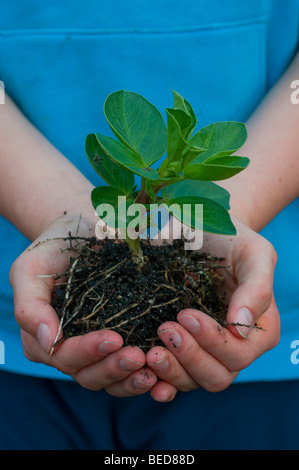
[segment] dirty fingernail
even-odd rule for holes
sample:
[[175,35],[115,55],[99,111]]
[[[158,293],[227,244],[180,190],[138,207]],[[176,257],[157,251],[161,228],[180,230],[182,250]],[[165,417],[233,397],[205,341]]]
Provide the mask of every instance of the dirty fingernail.
[[38,328],[37,331],[37,339],[41,347],[45,352],[49,352],[51,344],[51,335],[50,330],[47,324],[43,323],[41,323]]
[[247,338],[247,336],[248,336],[252,326],[253,326],[253,316],[251,312],[248,308],[244,307],[237,312],[235,323],[236,323],[240,324],[236,326],[237,329],[239,333],[243,338]]
[[162,337],[163,342],[165,340],[174,348],[178,348],[181,344],[181,337],[179,333],[174,329],[162,329],[158,331],[159,336],[163,336]]
[[154,363],[149,364],[149,366],[153,366],[156,369],[160,371],[164,371],[169,367],[169,363],[167,359],[165,358],[162,359]]
[[133,382],[134,387],[138,389],[146,389],[150,387],[152,385],[148,383],[147,384],[144,380],[140,380],[136,378],[135,378]]

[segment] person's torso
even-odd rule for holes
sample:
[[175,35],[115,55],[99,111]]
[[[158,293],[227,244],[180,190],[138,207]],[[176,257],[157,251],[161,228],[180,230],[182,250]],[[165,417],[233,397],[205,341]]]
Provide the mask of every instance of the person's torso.
[[[26,2],[18,0],[1,5],[0,24],[0,78],[8,92],[35,126],[95,184],[99,183],[84,154],[85,135],[93,132],[110,133],[102,111],[105,98],[112,90],[125,89],[140,93],[161,110],[172,106],[172,90],[179,92],[192,104],[198,118],[198,128],[215,121],[228,120],[245,121],[288,66],[297,48],[298,40],[299,0],[199,0],[185,6],[180,0],[164,1],[126,0],[46,1],[30,0]],[[27,240],[4,219],[0,219],[0,279],[0,338],[6,346],[5,369],[56,377],[56,372],[44,366],[30,364],[22,355],[17,326],[13,316],[13,300],[8,281],[8,274],[11,264],[27,245]],[[266,228],[267,236],[277,249],[279,257],[275,289],[283,320],[283,333],[296,335],[296,330],[290,330],[294,315],[299,313],[299,304],[294,292],[298,285],[292,256],[297,252],[298,200]],[[268,367],[278,355],[287,362],[289,336],[271,357],[266,356],[246,371],[239,380],[251,380],[262,377],[298,376],[299,372],[288,362],[275,369]],[[22,184],[22,176],[16,168],[16,176]],[[284,263],[287,252],[290,260]],[[280,220],[287,220],[283,227]],[[286,273],[291,277],[285,282]]]

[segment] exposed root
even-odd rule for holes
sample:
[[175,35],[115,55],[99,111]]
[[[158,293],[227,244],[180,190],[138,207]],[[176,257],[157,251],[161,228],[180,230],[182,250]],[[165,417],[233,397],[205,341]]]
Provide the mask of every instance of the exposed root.
[[[74,237],[70,236],[70,245],[69,250],[73,251],[76,257],[72,259],[69,270],[65,273],[60,273],[55,277],[56,285],[52,303],[60,319],[60,326],[51,351],[52,355],[63,339],[101,329],[115,330],[122,335],[125,345],[136,345],[146,351],[155,345],[162,344],[157,336],[157,328],[165,321],[175,321],[178,313],[185,308],[196,308],[208,314],[222,326],[227,327],[226,319],[227,305],[215,287],[215,283],[222,284],[221,269],[229,269],[218,259],[193,253],[187,255],[179,241],[172,246],[151,247],[147,242],[143,242],[142,249],[146,261],[140,269],[133,261],[126,243],[101,242],[93,238]],[[64,282],[59,282],[62,277],[67,280]],[[244,326],[237,323],[229,325]],[[59,339],[62,332],[64,337]],[[94,250],[96,244],[99,249]]]

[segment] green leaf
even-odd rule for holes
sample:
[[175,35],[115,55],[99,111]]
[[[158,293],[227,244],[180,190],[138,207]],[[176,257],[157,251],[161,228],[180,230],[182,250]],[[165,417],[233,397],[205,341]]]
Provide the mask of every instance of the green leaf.
[[114,208],[117,207],[118,203],[118,197],[120,196],[124,196],[124,193],[117,189],[109,186],[101,186],[93,189],[91,193],[91,198],[92,204],[95,210],[96,210],[98,206],[104,203],[107,204],[111,204]]
[[86,137],[85,149],[88,159],[95,171],[111,186],[120,190],[125,194],[130,193],[134,186],[134,174],[130,171],[116,163],[107,156],[103,150],[94,134],[91,134]]
[[141,157],[148,167],[161,157],[166,152],[167,142],[167,130],[165,122],[161,114],[157,108],[140,95],[123,90],[111,93],[107,98],[104,105],[104,111],[107,121],[113,132],[122,143]]
[[183,152],[187,145],[187,141],[183,138],[179,121],[176,118],[180,117],[176,111],[168,108],[166,110],[167,114],[168,132],[167,155],[167,162],[182,162],[182,156]]
[[[176,209],[172,212],[174,216],[184,223],[188,220],[191,222],[190,227],[201,229],[206,232],[225,235],[236,235],[236,230],[227,211],[223,206],[212,200],[206,198],[194,196],[193,197],[183,196],[181,197],[177,197],[167,200],[167,208],[171,209],[171,204],[177,204],[181,210]],[[194,207],[195,204],[203,204],[203,219],[201,225],[201,219],[196,218]],[[185,209],[187,213],[184,221],[184,211]],[[192,213],[190,210],[190,203],[193,207]],[[186,205],[184,209],[184,203]]]
[[109,227],[116,228],[125,229],[134,217],[135,216],[128,216],[127,211],[128,207],[132,205],[134,201],[128,198],[120,191],[115,188],[107,186],[100,186],[92,190],[91,195],[92,204],[98,215]]
[[98,142],[107,156],[117,163],[134,173],[139,175],[148,179],[155,180],[159,177],[158,172],[152,168],[148,168],[146,164],[139,155],[138,155],[120,142],[117,141],[107,136],[104,136],[99,134],[95,134]]
[[160,168],[159,173],[162,178],[171,178],[180,174],[185,163],[191,161],[203,150],[198,148],[193,147],[188,149],[188,143],[183,136],[186,132],[186,130],[190,124],[190,117],[183,111],[179,109],[173,109],[167,108],[166,110],[167,116],[168,132],[167,155]]
[[250,161],[247,157],[230,156],[226,156],[216,157],[212,157],[203,163],[198,163],[192,164],[188,166],[184,169],[184,177],[188,179],[198,180],[205,181],[215,181],[224,180],[233,176],[244,170],[248,165]]
[[179,127],[182,136],[185,141],[187,141],[186,137],[185,137],[188,132],[189,127],[191,122],[191,119],[189,115],[184,111],[180,109],[178,109],[166,108],[167,113],[170,113],[176,121]]
[[230,198],[229,192],[215,183],[207,181],[196,181],[184,180],[172,184],[161,189],[162,198],[166,201],[179,197],[183,195],[187,197],[198,197],[212,200],[218,204],[222,205],[228,211],[230,208],[229,202]]
[[212,156],[220,156],[232,154],[243,146],[247,138],[247,133],[246,126],[242,123],[231,121],[226,122],[217,122],[207,126],[200,130],[189,140],[189,144],[195,146],[206,149],[206,151],[201,154],[193,161],[200,164]]
[[203,152],[206,150],[195,146],[188,146],[188,147],[184,152],[183,159],[183,163],[182,167],[184,168],[190,164],[193,160]]
[[183,134],[184,138],[188,140],[192,134],[196,126],[197,120],[194,112],[192,107],[180,94],[175,91],[173,91],[174,101],[174,108],[179,109],[185,112],[190,118],[190,122],[187,129]]

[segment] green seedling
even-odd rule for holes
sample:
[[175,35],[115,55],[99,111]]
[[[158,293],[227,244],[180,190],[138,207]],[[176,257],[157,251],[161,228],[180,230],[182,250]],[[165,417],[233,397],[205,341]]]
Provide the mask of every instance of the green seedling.
[[[243,123],[231,121],[213,123],[195,132],[197,122],[195,114],[190,104],[178,92],[173,92],[174,108],[166,108],[167,125],[160,111],[142,96],[133,92],[122,90],[111,93],[107,98],[104,105],[104,115],[116,139],[97,133],[89,134],[86,139],[86,154],[93,168],[107,184],[93,189],[91,199],[94,209],[107,203],[117,213],[125,200],[126,207],[136,203],[143,204],[147,212],[147,228],[151,222],[149,214],[151,204],[164,204],[166,208],[173,207],[183,208],[187,204],[195,205],[200,203],[203,207],[202,219],[198,221],[195,212],[190,219],[190,227],[208,232],[226,235],[235,235],[236,231],[229,214],[229,192],[213,182],[230,178],[245,169],[249,163],[249,158],[234,155],[246,143],[247,131]],[[140,264],[144,262],[139,236],[135,240],[125,234],[125,239],[131,249],[134,261]],[[122,226],[116,224],[116,229],[126,229],[132,221],[132,214],[122,219]],[[183,211],[174,211],[173,215],[185,223],[182,217]],[[142,181],[137,189],[136,176]]]

